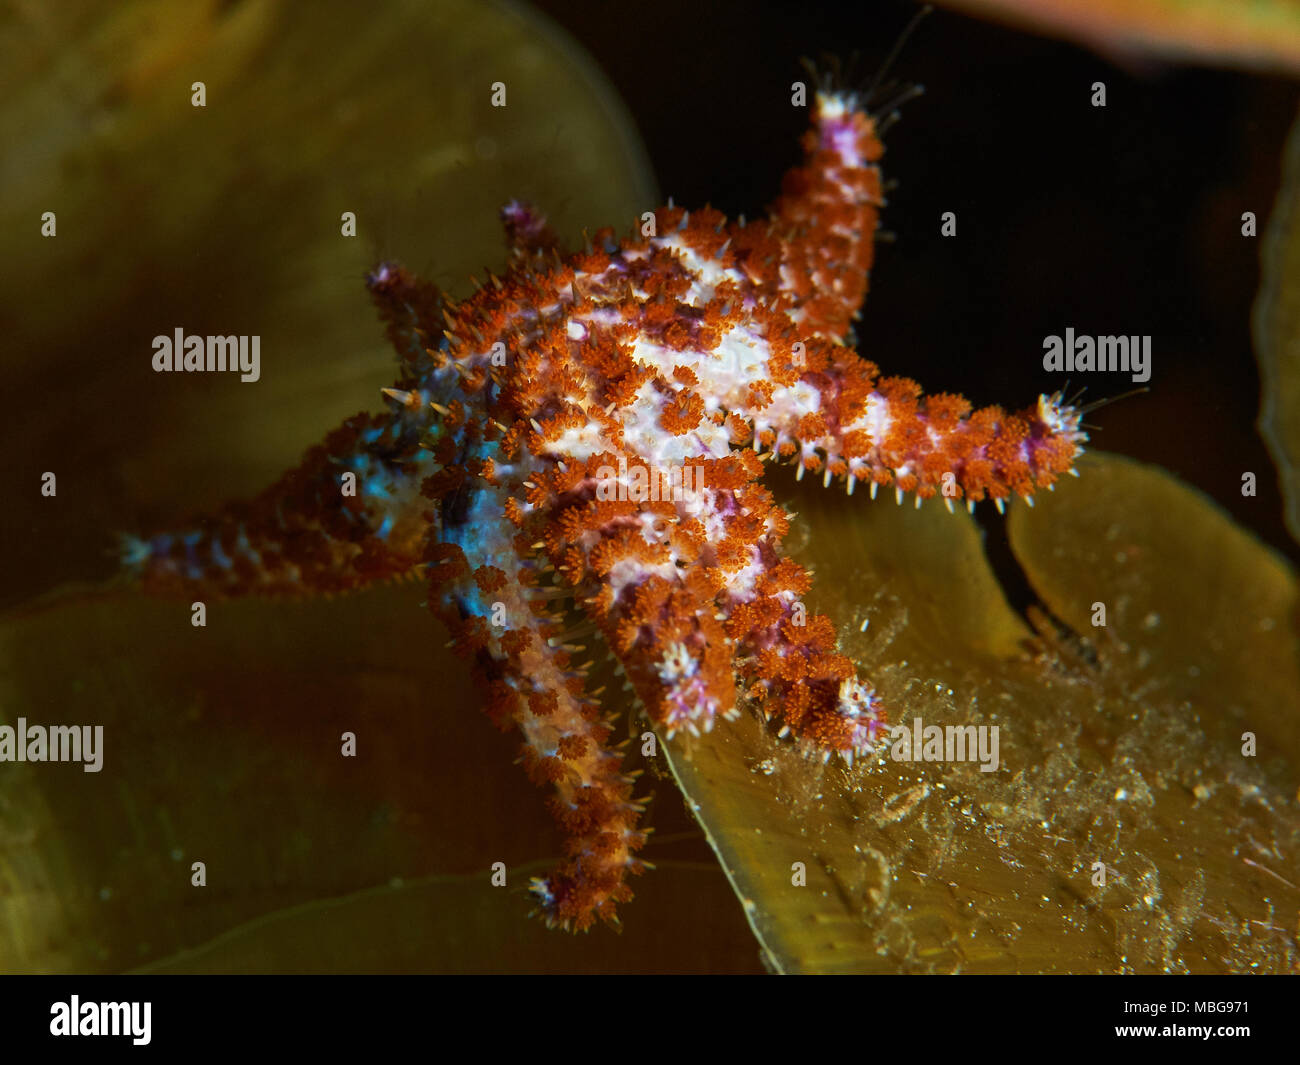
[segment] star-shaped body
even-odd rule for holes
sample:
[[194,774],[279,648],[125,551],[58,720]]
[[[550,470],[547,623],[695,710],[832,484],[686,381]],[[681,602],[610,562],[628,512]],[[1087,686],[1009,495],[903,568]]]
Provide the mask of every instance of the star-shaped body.
[[642,870],[640,811],[606,719],[562,620],[565,606],[583,612],[604,639],[652,721],[667,733],[704,733],[749,705],[811,752],[852,758],[874,748],[883,714],[878,698],[837,648],[832,624],[803,607],[810,576],[781,552],[790,519],[760,481],[774,456],[847,484],[968,501],[1030,494],[1070,469],[1083,441],[1078,412],[1049,396],[1017,415],[942,394],[923,398],[915,381],[885,377],[843,343],[866,291],[881,198],[877,125],[850,94],[819,94],[804,164],[791,172],[767,220],[730,223],[716,211],[662,207],[623,240],[602,229],[582,252],[563,256],[543,218],[523,203],[504,208],[511,267],[459,305],[394,265],[381,266],[368,281],[402,365],[385,414],[353,416],[266,492],[177,533],[126,541],[125,562],[151,592],[203,597],[343,591],[400,575],[423,575],[431,604],[480,678],[492,720],[523,735],[522,760],[533,779],[554,789],[549,804],[567,839],[567,859],[533,890],[550,923],[582,929],[632,895],[626,877]]

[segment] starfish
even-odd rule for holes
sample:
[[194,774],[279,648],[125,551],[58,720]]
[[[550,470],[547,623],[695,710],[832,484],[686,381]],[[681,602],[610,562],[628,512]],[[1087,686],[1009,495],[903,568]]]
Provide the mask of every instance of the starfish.
[[123,565],[148,592],[201,598],[343,592],[397,577],[421,577],[431,606],[475,671],[492,721],[522,733],[522,761],[533,780],[552,789],[549,805],[567,840],[563,864],[531,886],[539,909],[550,925],[584,930],[632,896],[627,877],[643,871],[641,810],[610,725],[563,617],[578,610],[602,636],[648,716],[666,735],[701,734],[748,708],[814,755],[852,760],[873,751],[885,715],[880,698],[838,648],[833,624],[803,607],[811,576],[781,551],[791,518],[761,482],[767,465],[790,464],[853,488],[858,484],[952,502],[1029,496],[1069,471],[1081,449],[1080,413],[1056,393],[1015,414],[944,394],[926,396],[912,379],[884,376],[845,343],[867,288],[882,197],[879,123],[854,94],[824,87],[816,96],[802,164],[790,172],[767,220],[730,222],[717,211],[661,207],[621,240],[608,228],[566,255],[541,212],[515,201],[501,211],[511,252],[508,269],[459,303],[395,264],[380,265],[367,282],[401,366],[382,413],[354,415],[262,494],[171,533],[124,539]]

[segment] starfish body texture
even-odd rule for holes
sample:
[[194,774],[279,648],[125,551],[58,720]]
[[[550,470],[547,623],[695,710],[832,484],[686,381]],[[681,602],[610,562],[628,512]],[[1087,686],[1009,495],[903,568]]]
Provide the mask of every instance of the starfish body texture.
[[884,715],[878,698],[841,653],[830,620],[804,611],[810,575],[781,552],[790,519],[760,481],[774,457],[843,483],[967,501],[1031,494],[1071,469],[1083,441],[1078,412],[1053,395],[1014,415],[948,395],[924,396],[913,380],[884,376],[843,342],[865,296],[881,199],[877,125],[849,93],[818,94],[803,164],[789,173],[767,220],[729,222],[713,209],[659,208],[628,238],[602,229],[583,251],[565,255],[541,214],[516,202],[502,211],[511,248],[509,269],[459,305],[394,264],[378,267],[368,284],[401,362],[384,414],[354,416],[267,491],[178,532],[125,541],[125,564],[149,592],[204,597],[344,591],[396,576],[422,575],[433,607],[480,680],[492,720],[523,735],[522,760],[532,779],[551,788],[550,806],[566,837],[566,859],[532,889],[549,923],[583,929],[631,896],[627,876],[642,871],[640,806],[563,615],[567,604],[597,628],[652,721],[667,733],[701,733],[750,706],[811,752],[852,758],[872,750]]

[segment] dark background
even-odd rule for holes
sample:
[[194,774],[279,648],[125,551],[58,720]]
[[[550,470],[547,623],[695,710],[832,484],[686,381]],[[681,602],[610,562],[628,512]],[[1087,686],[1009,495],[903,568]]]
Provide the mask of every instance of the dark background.
[[[1259,382],[1251,345],[1250,312],[1258,285],[1260,238],[1241,237],[1241,212],[1254,211],[1262,235],[1277,192],[1282,147],[1296,108],[1297,88],[1286,79],[1115,55],[1113,61],[1066,42],[1040,38],[938,9],[920,23],[889,75],[925,87],[885,138],[884,176],[894,181],[883,223],[897,238],[880,246],[859,330],[859,350],[889,373],[914,377],[929,391],[958,391],[976,403],[1020,408],[1066,381],[1042,371],[1043,338],[1072,326],[1081,334],[1152,334],[1151,391],[1094,412],[1092,446],[1159,464],[1204,492],[1293,561],[1300,557],[1284,528],[1274,467],[1253,425],[1259,409]],[[868,82],[917,8],[910,2],[842,3],[665,2],[627,7],[591,0],[544,0],[538,5],[590,50],[632,110],[665,195],[688,207],[708,202],[729,214],[757,215],[778,191],[782,171],[796,163],[808,113],[789,106],[791,81],[807,78],[798,59],[859,56],[855,67]],[[1085,402],[1134,388],[1126,374],[1094,374],[1071,384],[1088,386]],[[957,212],[957,238],[940,237],[940,214]],[[1257,473],[1258,496],[1241,497],[1241,476]],[[1091,107],[1091,85],[1106,83],[1107,107]],[[995,512],[984,506],[980,518],[995,527]]]

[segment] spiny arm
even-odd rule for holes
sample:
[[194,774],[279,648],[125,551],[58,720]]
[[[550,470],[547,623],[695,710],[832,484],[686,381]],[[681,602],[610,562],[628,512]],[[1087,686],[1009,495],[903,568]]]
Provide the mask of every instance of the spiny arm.
[[124,568],[152,594],[226,597],[250,594],[289,595],[342,592],[410,573],[419,562],[427,503],[420,498],[410,471],[430,461],[417,447],[421,429],[407,425],[400,415],[361,415],[349,419],[306,455],[302,463],[250,502],[233,504],[182,529],[145,538],[126,536],[122,542]]
[[691,467],[699,472],[664,497],[636,500],[644,481],[624,470],[612,499],[590,498],[590,485],[606,456],[598,457],[553,486],[567,489],[568,502],[558,504],[551,519],[529,525],[530,535],[540,532],[556,571],[578,589],[652,720],[668,731],[708,732],[718,717],[736,715],[738,679],[763,713],[825,757],[837,752],[848,759],[872,749],[883,713],[870,687],[859,681],[849,659],[837,653],[834,628],[826,617],[808,614],[801,598],[810,581],[800,566],[780,556],[780,542],[789,527],[788,516],[756,482],[762,466],[751,451],[718,459],[698,459]]
[[417,489],[423,476],[434,469],[433,456],[419,444],[437,417],[429,402],[447,357],[429,346],[442,306],[437,289],[386,263],[368,278],[371,294],[399,356],[400,375],[395,389],[386,390],[387,413],[351,417],[308,452],[300,464],[256,497],[195,520],[186,527],[146,537],[122,537],[122,567],[150,593],[203,596],[286,595],[341,592],[409,573],[419,564],[430,506]]
[[845,338],[866,294],[882,198],[881,175],[877,163],[884,151],[873,118],[857,108],[850,94],[818,93],[815,98],[812,127],[804,136],[805,163],[784,175],[782,195],[772,207],[771,218],[783,240],[780,283],[795,298],[790,314],[806,337]]
[[873,497],[879,485],[893,485],[897,493],[915,493],[918,500],[940,495],[948,502],[965,499],[969,507],[988,497],[1000,507],[1013,493],[1029,499],[1037,489],[1051,487],[1060,474],[1071,473],[1088,435],[1080,429],[1081,412],[1065,403],[1061,394],[1040,396],[1033,406],[1010,414],[997,405],[974,410],[963,397],[947,394],[924,396],[918,383],[906,378],[879,376],[876,367],[847,348],[813,341],[797,362],[784,354],[774,355],[770,363],[771,385],[760,408],[738,411],[753,427],[757,443],[794,459],[803,471],[821,471],[827,484],[832,477],[846,478],[850,493],[857,482],[869,483]]
[[520,757],[532,781],[555,789],[548,805],[565,836],[566,859],[548,877],[535,880],[532,889],[548,924],[578,931],[589,927],[597,917],[616,924],[615,904],[633,897],[625,880],[645,867],[634,855],[646,839],[638,824],[642,806],[632,799],[633,775],[621,772],[622,756],[607,743],[612,731],[585,687],[586,667],[574,666],[555,606],[558,595],[540,584],[547,567],[515,532],[497,489],[519,489],[520,476],[497,452],[493,466],[458,482],[431,485],[447,519],[428,552],[431,607],[453,633],[453,646],[475,662],[475,674],[487,694],[487,713],[500,728],[518,727],[524,739]]

